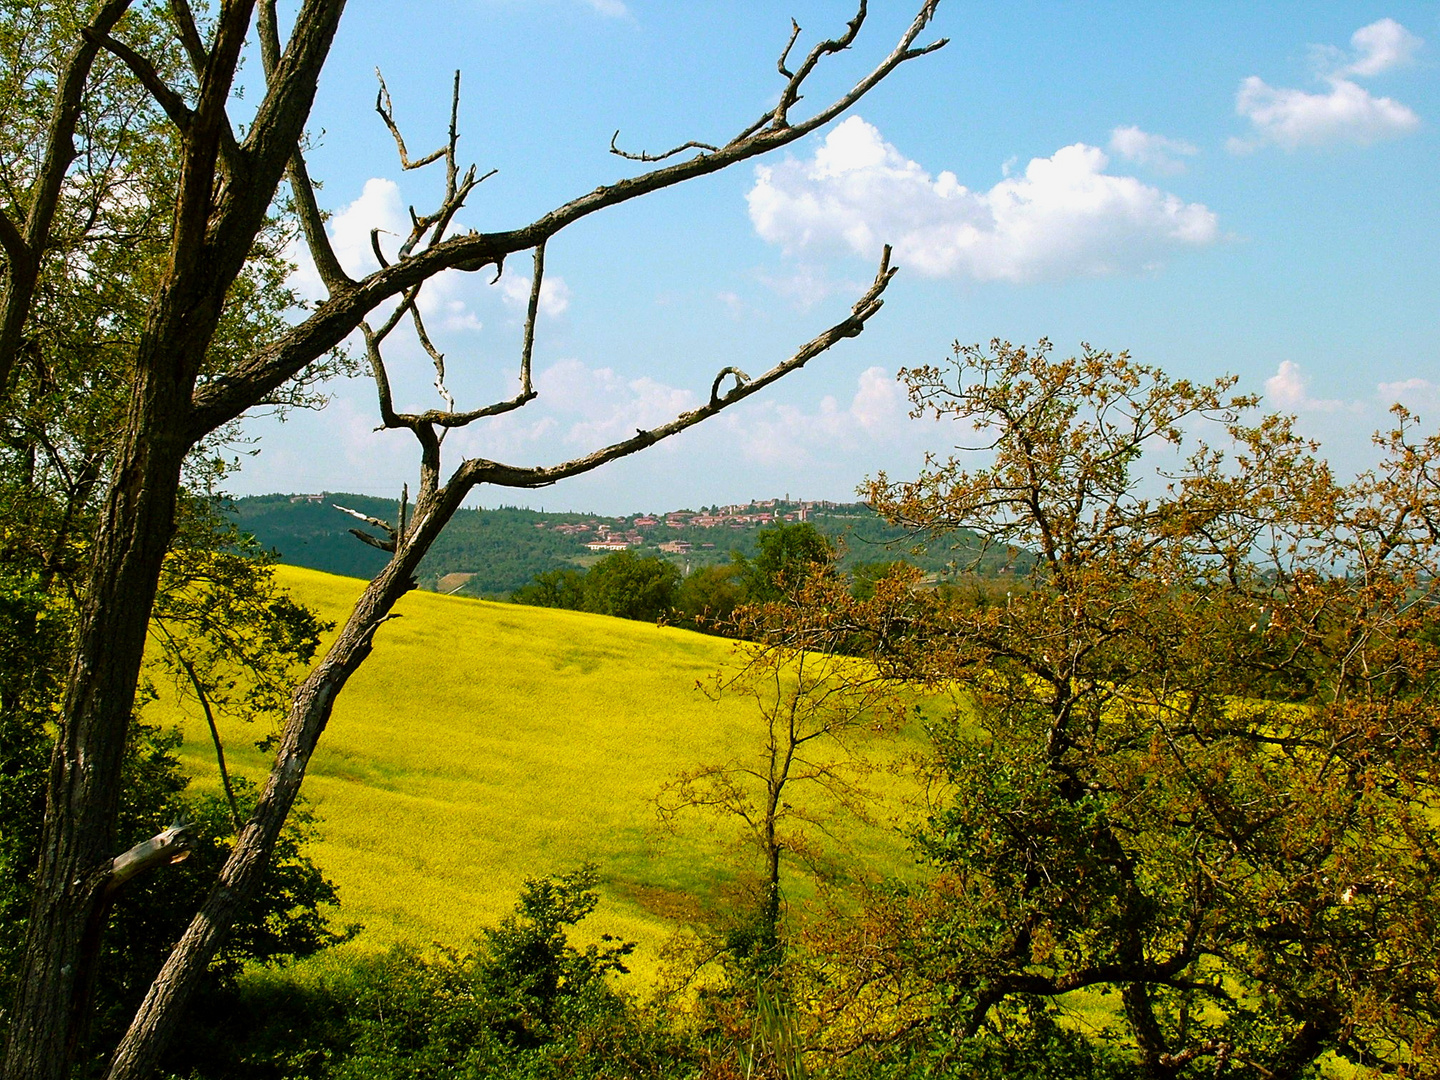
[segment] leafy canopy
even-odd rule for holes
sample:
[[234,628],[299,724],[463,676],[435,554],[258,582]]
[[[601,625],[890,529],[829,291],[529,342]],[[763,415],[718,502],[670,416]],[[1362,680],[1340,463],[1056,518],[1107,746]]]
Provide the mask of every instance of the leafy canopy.
[[[1440,808],[1434,767],[1440,698],[1440,436],[1417,437],[1415,417],[1397,408],[1393,430],[1377,438],[1383,462],[1350,483],[1339,483],[1284,416],[1249,417],[1253,399],[1227,396],[1229,378],[1202,387],[1088,346],[1077,358],[998,342],[956,350],[952,364],[903,372],[916,409],[987,434],[989,465],[936,459],[911,483],[877,477],[869,496],[888,516],[935,535],[963,525],[1000,544],[1031,549],[1037,565],[1006,590],[933,597],[911,632],[890,641],[891,659],[933,684],[964,690],[959,709],[936,733],[938,767],[948,792],[915,839],[937,877],[875,904],[867,929],[887,942],[893,966],[857,968],[825,989],[830,1001],[894,1036],[918,1010],[934,1009],[966,1037],[997,1030],[1007,1012],[1083,990],[1116,993],[1123,1035],[1143,1076],[1207,1075],[1233,1062],[1275,1077],[1301,1076],[1326,1051],[1363,1066],[1433,1068],[1440,1049]],[[834,948],[859,946],[842,931]]]

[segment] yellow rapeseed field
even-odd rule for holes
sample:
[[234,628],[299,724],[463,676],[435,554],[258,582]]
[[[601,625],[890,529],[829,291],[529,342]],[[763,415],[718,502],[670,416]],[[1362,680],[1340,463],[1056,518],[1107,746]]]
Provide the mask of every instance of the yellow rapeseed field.
[[[401,601],[398,618],[380,628],[374,653],[343,691],[303,788],[320,830],[311,855],[341,890],[341,920],[365,925],[355,947],[380,947],[395,941],[461,945],[509,912],[524,878],[572,869],[584,860],[598,863],[604,882],[602,907],[585,925],[586,938],[608,932],[637,942],[636,973],[653,973],[660,947],[679,925],[704,916],[741,864],[734,824],[691,814],[676,834],[660,829],[653,801],[662,784],[683,768],[759,749],[759,720],[752,701],[711,702],[695,686],[732,660],[731,642],[690,632],[587,614],[494,603],[416,592]],[[840,841],[859,853],[858,865],[887,873],[908,863],[896,824],[904,809],[897,780],[881,777],[893,797],[893,820],[868,827],[839,822]],[[163,694],[146,718],[183,728],[182,760],[199,787],[219,786],[213,751],[199,711],[178,706]],[[282,566],[277,575],[296,597],[329,619],[342,620],[363,582]],[[236,723],[222,730],[232,771],[260,780],[269,761],[253,744],[268,732]],[[802,902],[810,887],[798,879],[790,893]]]

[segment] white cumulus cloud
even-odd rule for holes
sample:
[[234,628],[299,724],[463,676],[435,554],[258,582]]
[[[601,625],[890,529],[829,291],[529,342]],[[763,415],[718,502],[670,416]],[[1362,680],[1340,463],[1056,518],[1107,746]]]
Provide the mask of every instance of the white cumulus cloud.
[[873,461],[877,452],[893,452],[897,447],[915,441],[918,427],[909,421],[907,396],[890,372],[877,365],[860,372],[849,403],[827,393],[812,407],[763,401],[726,415],[725,430],[748,462],[769,467],[803,468],[817,462],[836,459]]
[[1424,41],[1391,18],[1386,17],[1359,29],[1352,35],[1351,42],[1355,57],[1336,74],[1364,77],[1373,76],[1390,69],[1411,62]]
[[1008,176],[987,191],[970,190],[949,170],[935,176],[884,141],[876,128],[855,116],[834,127],[812,158],[756,167],[756,182],[747,196],[751,220],[760,236],[792,253],[843,249],[874,259],[885,242],[894,245],[897,260],[925,275],[1020,282],[1147,270],[1174,250],[1211,244],[1218,237],[1217,216],[1202,204],[1190,203],[1132,177],[1108,173],[1109,159],[1101,149],[1081,144],[1064,147],[1047,158],[1033,158],[1022,175]]
[[1440,410],[1440,383],[1417,377],[1398,381],[1378,384],[1377,390],[1383,405],[1400,404],[1425,415],[1426,419],[1433,421]]
[[1393,19],[1385,18],[1357,30],[1351,38],[1352,52],[1321,47],[1323,91],[1311,92],[1297,88],[1273,87],[1254,74],[1242,80],[1236,96],[1236,113],[1251,122],[1252,134],[1247,138],[1232,138],[1228,144],[1233,152],[1248,152],[1270,143],[1288,150],[1342,144],[1362,146],[1407,134],[1419,127],[1420,117],[1407,106],[1390,97],[1376,96],[1353,80],[1372,76],[1409,62],[1423,42]]
[[1334,78],[1327,93],[1311,93],[1298,89],[1272,87],[1255,75],[1243,80],[1236,98],[1236,112],[1250,121],[1255,131],[1251,139],[1230,139],[1230,149],[1242,152],[1270,142],[1290,151],[1303,146],[1321,146],[1344,143],[1362,146],[1408,133],[1419,126],[1419,117],[1408,107],[1388,97],[1377,97],[1351,80]]
[[561,360],[540,372],[535,379],[540,402],[564,426],[566,442],[594,449],[631,436],[638,430],[657,426],[699,406],[699,401],[694,392],[665,385],[647,376],[627,379],[608,367],[592,368],[577,359]]
[[1184,172],[1187,164],[1180,158],[1197,155],[1199,149],[1191,143],[1146,132],[1133,125],[1116,128],[1112,131],[1109,146],[1112,152],[1127,160],[1166,175],[1176,175]]
[[[564,279],[555,275],[548,275],[542,280],[538,305],[539,314],[552,318],[562,315],[569,307],[571,292]],[[527,312],[533,280],[528,276],[506,273],[497,284],[506,307],[523,314]]]
[[1265,396],[1267,403],[1280,409],[1300,413],[1317,412],[1330,413],[1344,411],[1356,411],[1360,406],[1333,399],[1316,399],[1309,394],[1309,379],[1295,362],[1286,360],[1281,363],[1275,375],[1265,381]]

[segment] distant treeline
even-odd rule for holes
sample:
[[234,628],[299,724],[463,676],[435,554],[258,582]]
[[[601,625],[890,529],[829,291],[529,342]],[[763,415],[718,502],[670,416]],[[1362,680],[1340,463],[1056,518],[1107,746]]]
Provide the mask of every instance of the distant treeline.
[[740,631],[731,622],[738,607],[778,600],[797,588],[805,578],[818,574],[847,577],[850,591],[859,598],[869,597],[877,583],[902,560],[852,562],[848,574],[840,569],[835,543],[809,522],[763,528],[754,536],[754,556],[733,552],[729,562],[704,566],[684,577],[672,562],[626,550],[607,555],[587,570],[565,569],[544,572],[512,594],[513,601],[534,606],[562,608],[645,621],[659,621],[701,631],[731,635]]
[[[562,514],[508,508],[460,510],[420,566],[421,587],[472,596],[501,597],[532,586],[541,575],[558,584],[566,571],[583,571],[602,557],[586,549],[582,538],[560,531],[557,526],[588,526],[633,521],[582,514]],[[285,563],[342,575],[369,578],[379,571],[388,556],[351,535],[352,528],[366,528],[338,506],[393,523],[398,502],[348,492],[317,495],[268,495],[238,499],[231,510],[236,523]],[[809,524],[833,544],[841,571],[852,572],[857,566],[903,558],[937,579],[975,562],[982,548],[972,533],[957,533],[924,545],[900,527],[890,525],[861,503],[808,507]],[[761,524],[744,527],[659,526],[645,529],[633,555],[666,561],[686,580],[705,568],[729,568],[734,553],[745,559],[755,558]],[[981,573],[997,573],[1008,563],[1005,552],[985,552],[978,568]],[[659,543],[689,544],[689,551],[670,553],[659,551]],[[774,513],[799,510],[800,503],[778,503]]]

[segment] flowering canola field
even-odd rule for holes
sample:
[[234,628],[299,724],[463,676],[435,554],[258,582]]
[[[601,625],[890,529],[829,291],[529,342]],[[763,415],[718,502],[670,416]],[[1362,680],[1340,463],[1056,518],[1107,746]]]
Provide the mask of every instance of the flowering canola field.
[[[662,784],[682,768],[759,751],[759,726],[753,701],[710,701],[695,686],[731,661],[734,645],[724,639],[608,617],[413,592],[377,634],[375,650],[341,695],[305,779],[304,795],[319,821],[311,856],[341,890],[339,922],[364,924],[355,947],[380,947],[396,941],[464,945],[483,926],[495,924],[510,911],[523,880],[595,861],[603,878],[601,907],[582,927],[585,939],[607,933],[637,941],[636,973],[654,972],[660,948],[677,927],[702,918],[746,860],[737,847],[734,823],[691,813],[676,833],[660,828],[653,801]],[[213,749],[199,711],[161,698],[145,714],[152,722],[179,723],[185,735],[181,758],[198,787],[219,786]],[[341,621],[364,583],[314,571],[279,567],[280,582],[326,619]],[[835,826],[860,866],[887,872],[909,862],[894,820],[867,827],[843,820]],[[221,729],[231,770],[260,781],[269,761],[253,744],[269,732],[235,722]],[[811,886],[797,880],[789,893],[801,904]]]

